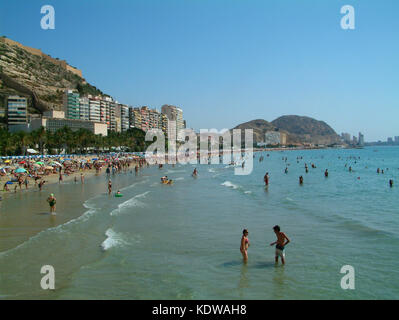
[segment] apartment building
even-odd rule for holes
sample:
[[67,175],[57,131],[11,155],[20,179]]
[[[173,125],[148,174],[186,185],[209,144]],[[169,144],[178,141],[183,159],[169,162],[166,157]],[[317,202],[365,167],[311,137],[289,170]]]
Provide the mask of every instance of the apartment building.
[[116,113],[120,113],[118,115],[120,118],[120,127],[122,132],[127,131],[130,127],[130,108],[127,106],[122,104],[118,104],[118,112]]
[[89,120],[91,121],[100,122],[100,99],[99,97],[95,97],[89,96]]
[[[175,121],[176,123],[176,131],[177,135],[180,130],[185,129],[185,125],[183,117],[183,111],[182,109],[172,105],[163,105],[161,111],[162,109],[162,114],[166,115],[169,121]],[[178,140],[182,141],[182,138],[178,138]]]
[[73,90],[66,90],[64,96],[63,100],[64,108],[67,119],[72,119],[79,120],[80,118],[80,97],[79,93]]
[[26,124],[28,121],[27,98],[19,96],[11,95],[13,96],[8,96],[7,101],[7,122],[9,126],[16,125]]
[[84,120],[89,121],[90,119],[90,113],[89,98],[85,97],[81,97],[80,99],[79,97],[79,108],[80,120]]

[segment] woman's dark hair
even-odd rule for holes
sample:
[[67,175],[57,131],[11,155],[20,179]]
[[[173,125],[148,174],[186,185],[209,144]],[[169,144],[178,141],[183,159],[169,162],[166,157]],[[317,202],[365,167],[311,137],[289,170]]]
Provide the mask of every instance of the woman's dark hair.
[[244,236],[247,232],[248,234],[248,230],[246,229],[243,230],[243,234]]
[[277,225],[273,227],[273,230],[278,231],[280,231],[280,227]]

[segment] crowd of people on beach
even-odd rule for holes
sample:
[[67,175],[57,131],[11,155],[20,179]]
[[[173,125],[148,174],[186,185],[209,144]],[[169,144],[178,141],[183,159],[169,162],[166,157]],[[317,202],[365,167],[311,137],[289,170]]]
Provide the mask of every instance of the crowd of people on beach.
[[[101,173],[104,167],[106,167],[107,175],[114,174],[117,172],[125,171],[129,169],[131,165],[135,165],[135,170],[137,175],[138,168],[143,166],[146,160],[141,157],[136,155],[126,154],[106,154],[108,155],[88,156],[79,156],[75,155],[63,156],[17,157],[11,157],[11,159],[4,159],[0,160],[0,179],[3,193],[16,193],[20,191],[37,188],[41,192],[45,184],[57,183],[62,184],[67,179],[73,179],[74,183],[85,184],[85,174],[88,173],[97,175]],[[51,212],[54,212],[53,208],[54,206],[50,205]],[[55,201],[47,201],[52,205]],[[0,200],[4,199],[0,196]]]

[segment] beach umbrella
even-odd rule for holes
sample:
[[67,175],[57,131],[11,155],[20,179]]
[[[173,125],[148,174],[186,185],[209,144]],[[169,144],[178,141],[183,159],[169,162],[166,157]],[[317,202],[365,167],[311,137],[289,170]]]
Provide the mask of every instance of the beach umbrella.
[[53,161],[52,160],[51,165],[62,166],[59,162],[55,161]]
[[36,162],[36,164],[40,165],[44,165],[44,163],[39,161],[40,162]]
[[53,170],[54,168],[50,166],[46,166],[45,169],[46,170]]
[[26,173],[27,171],[26,170],[22,168],[19,168],[14,172],[19,173]]
[[12,161],[10,160],[7,160],[3,162],[7,163],[10,163]]
[[6,184],[11,185],[14,183],[10,181],[9,181],[7,182],[6,183]]

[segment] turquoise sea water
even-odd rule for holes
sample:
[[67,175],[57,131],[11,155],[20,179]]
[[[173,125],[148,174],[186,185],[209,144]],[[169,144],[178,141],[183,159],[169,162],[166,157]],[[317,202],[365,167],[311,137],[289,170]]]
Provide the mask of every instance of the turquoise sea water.
[[[45,203],[46,194],[35,192],[15,195],[14,201],[3,202],[0,207],[1,250],[0,255],[0,299],[34,298],[39,299],[399,299],[399,147],[371,147],[366,149],[289,151],[256,153],[253,173],[247,176],[234,175],[234,169],[226,164],[212,165],[167,165],[161,170],[155,167],[142,169],[137,177],[134,173],[119,174],[112,177],[114,187],[122,190],[123,198],[110,197],[106,193],[106,176],[89,178],[84,186],[70,184],[52,187],[57,196],[57,218],[53,220],[43,212],[48,210]],[[272,229],[277,223],[292,240],[286,249],[286,266],[274,265],[274,248],[268,245],[276,239]],[[54,265],[56,276],[56,291],[42,290],[40,286],[40,268],[44,265]],[[343,275],[339,271],[344,264],[355,268],[355,290],[342,290],[340,284]],[[248,265],[243,264],[239,247],[243,227],[249,230],[250,247]],[[172,186],[160,185],[160,177],[165,174],[176,182]],[[12,229],[14,215],[20,215],[26,223]],[[266,171],[270,174],[270,185],[266,190],[262,179]],[[190,176],[195,166],[199,172],[198,179]],[[39,233],[35,223],[49,226]],[[301,174],[304,178],[304,185],[299,187],[298,178]],[[389,179],[394,179],[396,185],[391,189],[388,184]],[[377,167],[384,168],[385,174],[376,174]],[[309,165],[309,173],[305,174],[304,163]],[[329,171],[329,178],[323,177],[326,167]],[[263,162],[257,161],[262,153],[265,158]],[[318,168],[312,169],[310,163],[315,163]],[[287,164],[289,173],[283,173]],[[304,157],[297,163],[297,156]],[[347,171],[350,165],[354,172]]]

